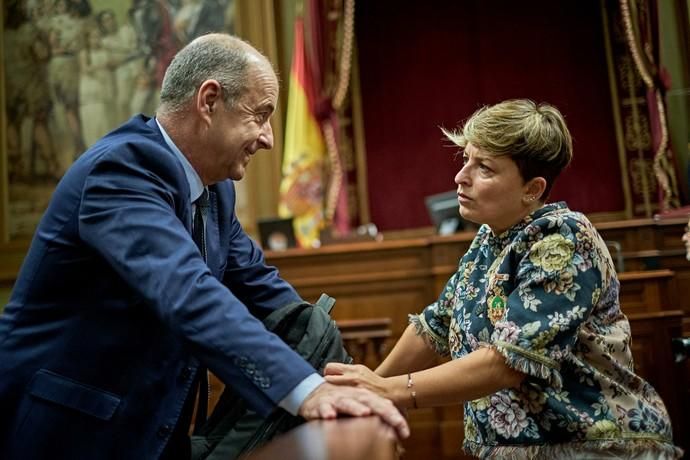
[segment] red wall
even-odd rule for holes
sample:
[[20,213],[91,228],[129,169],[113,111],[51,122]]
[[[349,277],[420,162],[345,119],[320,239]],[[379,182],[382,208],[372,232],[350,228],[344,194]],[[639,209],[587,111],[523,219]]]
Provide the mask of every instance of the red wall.
[[571,208],[586,212],[618,211],[624,209],[605,55],[599,0],[531,0],[527,1],[471,0],[434,0],[430,2],[376,0],[358,2],[356,21],[366,145],[370,209],[373,222],[382,230],[411,228],[430,225],[424,204],[424,196],[454,189],[453,177],[460,165],[452,158],[455,151],[443,138],[438,126],[453,128],[482,105],[495,103],[508,98],[525,98],[552,103],[562,111],[574,137],[575,156],[570,168],[560,177],[551,196],[553,200],[566,200]]

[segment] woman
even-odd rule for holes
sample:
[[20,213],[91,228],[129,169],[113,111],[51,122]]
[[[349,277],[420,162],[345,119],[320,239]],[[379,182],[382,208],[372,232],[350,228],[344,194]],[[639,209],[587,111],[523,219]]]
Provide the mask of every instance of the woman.
[[[483,224],[437,301],[425,308],[420,315],[410,315],[410,325],[384,362],[373,372],[360,365],[329,364],[326,371],[328,382],[371,388],[405,409],[464,403],[465,451],[482,458],[609,458],[662,459],[678,458],[682,451],[673,445],[668,413],[655,390],[633,372],[629,323],[619,307],[617,273],[603,241],[585,215],[569,210],[564,203],[544,204],[556,178],[572,159],[572,140],[562,116],[555,107],[526,100],[511,100],[478,110],[458,133],[445,132],[446,136],[463,150],[464,164],[455,177],[461,216],[470,221]],[[436,352],[453,358],[448,362],[436,366]]]

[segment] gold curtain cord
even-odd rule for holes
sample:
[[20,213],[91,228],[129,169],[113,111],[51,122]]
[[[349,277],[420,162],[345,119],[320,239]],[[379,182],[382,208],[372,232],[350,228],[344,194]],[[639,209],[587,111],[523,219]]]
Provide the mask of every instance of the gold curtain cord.
[[[336,111],[341,108],[348,92],[351,72],[352,49],[354,33],[354,0],[345,0],[344,4],[343,27],[343,36],[339,64],[338,81],[332,102],[332,107]],[[327,222],[331,223],[333,219],[337,205],[338,198],[343,180],[343,170],[332,120],[327,120],[322,123],[322,128],[331,166],[331,179],[329,183],[326,199],[325,216]]]
[[666,154],[669,142],[669,138],[667,126],[665,105],[660,92],[657,88],[655,91],[655,98],[659,115],[659,120],[661,131],[661,138],[660,143],[654,158],[653,166],[655,174],[663,191],[661,207],[662,212],[680,206],[678,198],[676,178],[675,174],[673,170],[673,165],[669,162],[669,158]]
[[671,169],[672,167],[666,154],[669,140],[666,117],[666,112],[660,90],[655,84],[654,77],[656,70],[654,63],[646,62],[642,47],[634,28],[629,0],[620,0],[620,4],[627,44],[632,56],[636,68],[647,88],[653,91],[658,112],[661,138],[653,159],[653,170],[662,191],[661,203],[661,212],[666,211],[672,207],[672,200],[677,207],[677,195],[672,192],[678,189],[675,180],[675,175]]
[[322,123],[322,130],[331,166],[331,178],[329,182],[326,200],[325,218],[328,223],[332,222],[334,216],[343,177],[342,165],[338,153],[338,148],[333,127],[330,120]]
[[653,71],[645,62],[641,45],[635,32],[635,28],[633,27],[631,11],[629,1],[631,0],[620,0],[620,4],[624,26],[627,44],[631,53],[637,69],[646,86],[652,90],[654,87]]
[[336,110],[340,109],[344,101],[348,91],[351,72],[352,49],[353,45],[354,29],[354,0],[345,0],[343,26],[343,37],[341,54],[340,59],[340,69],[338,77],[338,84],[333,99],[333,106]]

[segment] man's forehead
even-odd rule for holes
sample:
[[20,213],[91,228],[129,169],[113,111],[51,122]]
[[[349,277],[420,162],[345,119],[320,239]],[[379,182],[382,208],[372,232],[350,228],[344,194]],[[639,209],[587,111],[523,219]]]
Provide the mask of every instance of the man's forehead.
[[278,88],[277,83],[271,83],[267,80],[261,81],[251,79],[247,89],[240,99],[240,104],[245,106],[246,108],[256,112],[261,111],[269,111],[274,112],[278,102]]
[[259,61],[249,65],[246,71],[246,75],[251,87],[253,83],[263,84],[270,84],[278,87],[278,78],[272,67],[268,64]]

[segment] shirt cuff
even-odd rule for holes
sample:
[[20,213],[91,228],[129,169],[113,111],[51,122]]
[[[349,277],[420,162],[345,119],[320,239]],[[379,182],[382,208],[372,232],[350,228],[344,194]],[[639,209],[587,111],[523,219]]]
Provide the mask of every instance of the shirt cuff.
[[308,376],[302,381],[281,400],[278,405],[293,415],[298,415],[299,409],[306,398],[320,385],[325,382],[325,379],[317,373],[313,373]]

